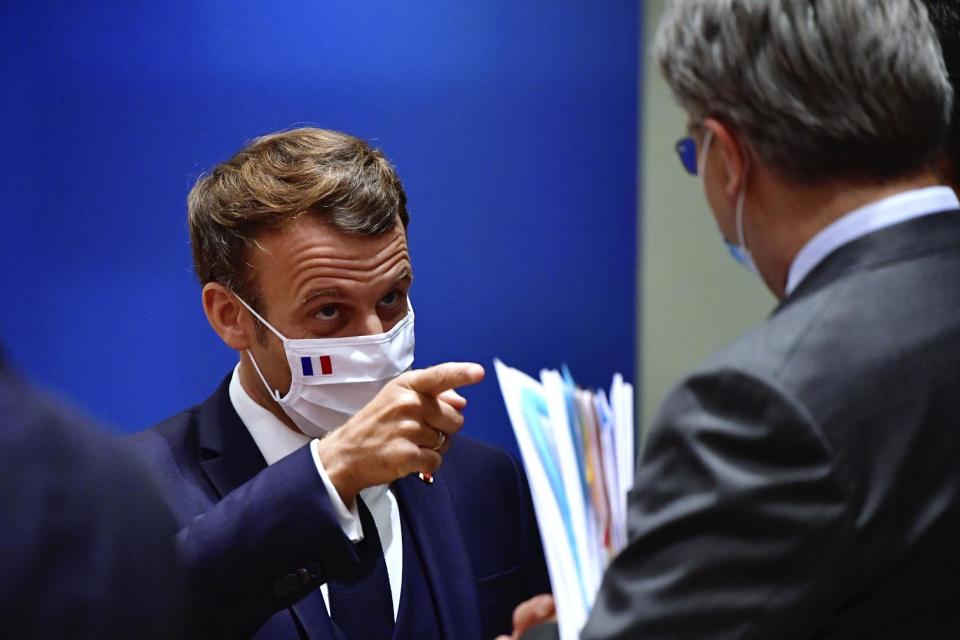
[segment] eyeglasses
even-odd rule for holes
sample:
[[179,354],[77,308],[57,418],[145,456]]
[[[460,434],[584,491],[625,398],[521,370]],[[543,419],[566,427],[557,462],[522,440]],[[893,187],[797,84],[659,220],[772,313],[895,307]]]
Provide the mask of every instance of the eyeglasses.
[[697,146],[695,140],[690,135],[677,141],[675,146],[677,153],[684,168],[689,174],[694,176],[698,175],[698,167]]

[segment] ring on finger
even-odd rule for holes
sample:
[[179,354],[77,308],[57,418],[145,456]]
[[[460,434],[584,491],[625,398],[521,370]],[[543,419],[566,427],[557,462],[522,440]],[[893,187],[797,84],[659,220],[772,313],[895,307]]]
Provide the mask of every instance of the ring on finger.
[[446,433],[440,430],[436,430],[438,435],[438,440],[436,445],[431,449],[434,451],[438,451],[442,448],[446,441],[447,438]]

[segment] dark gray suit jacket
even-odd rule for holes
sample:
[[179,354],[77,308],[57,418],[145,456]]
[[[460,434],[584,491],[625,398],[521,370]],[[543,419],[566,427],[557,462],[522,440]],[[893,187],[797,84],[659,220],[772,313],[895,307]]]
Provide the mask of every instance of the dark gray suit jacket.
[[174,522],[156,486],[126,446],[105,434],[54,399],[35,389],[7,366],[0,353],[0,638],[22,640],[96,640],[129,639],[162,640],[183,638],[182,585],[176,548],[168,533]]
[[764,323],[696,370],[670,394],[649,434],[629,502],[630,544],[610,567],[582,638],[694,639],[960,638],[960,211],[911,220],[853,241],[826,257]]

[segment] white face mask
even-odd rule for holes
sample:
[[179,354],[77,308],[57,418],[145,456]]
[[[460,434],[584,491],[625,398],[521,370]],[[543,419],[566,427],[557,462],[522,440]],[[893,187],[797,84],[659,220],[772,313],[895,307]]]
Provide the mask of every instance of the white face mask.
[[[738,238],[738,245],[723,238],[730,254],[738,263],[755,275],[759,275],[751,253],[747,247],[745,239],[743,217],[743,211],[746,183],[745,179],[737,196],[736,209],[736,226]],[[704,141],[698,163],[698,173],[703,181],[705,181],[706,163],[706,156],[709,146],[713,139],[713,131],[708,129],[704,137]]]
[[291,373],[291,387],[283,398],[277,389],[272,389],[261,372],[250,349],[247,354],[268,392],[302,433],[312,437],[322,437],[340,426],[372,400],[387,383],[411,367],[414,359],[414,312],[408,300],[408,313],[390,331],[381,334],[351,337],[314,339],[287,339],[237,295],[238,300],[259,320],[282,341]]

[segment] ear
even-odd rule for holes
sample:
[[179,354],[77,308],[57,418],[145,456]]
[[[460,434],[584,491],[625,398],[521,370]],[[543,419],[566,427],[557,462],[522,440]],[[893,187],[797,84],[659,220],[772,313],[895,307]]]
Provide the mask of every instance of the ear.
[[713,132],[713,142],[711,147],[717,149],[721,159],[724,172],[724,191],[729,198],[735,198],[743,186],[748,174],[750,159],[747,148],[741,143],[739,133],[726,124],[713,118],[706,118],[703,122],[704,127]]
[[254,333],[253,323],[245,309],[228,289],[219,283],[209,282],[202,288],[202,305],[209,323],[225,344],[236,351],[244,351],[250,347]]

